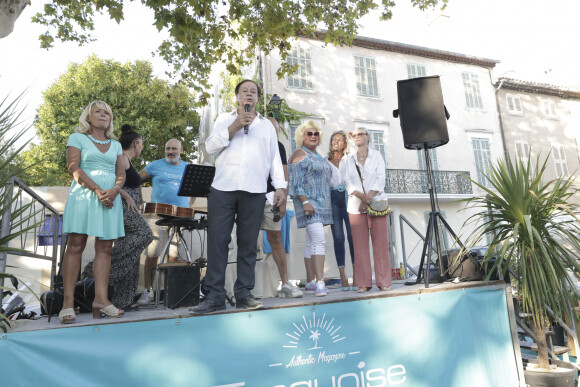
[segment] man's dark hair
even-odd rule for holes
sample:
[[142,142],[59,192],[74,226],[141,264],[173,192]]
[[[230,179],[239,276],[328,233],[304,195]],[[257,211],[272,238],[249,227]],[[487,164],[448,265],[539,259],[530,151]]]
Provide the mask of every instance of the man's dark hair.
[[237,95],[239,94],[239,90],[242,84],[246,82],[251,82],[255,84],[257,88],[258,94],[258,98],[262,97],[261,96],[261,89],[260,85],[256,82],[252,80],[248,79],[244,79],[236,85],[235,90],[235,95]]

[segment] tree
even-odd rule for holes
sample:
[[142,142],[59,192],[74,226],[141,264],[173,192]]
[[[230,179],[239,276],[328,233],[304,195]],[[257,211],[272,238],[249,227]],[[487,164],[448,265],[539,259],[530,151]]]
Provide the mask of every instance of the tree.
[[32,145],[24,155],[27,173],[22,179],[29,185],[60,185],[69,184],[71,180],[66,167],[66,143],[69,135],[73,133],[83,109],[92,101],[98,99],[103,100],[111,106],[114,117],[115,135],[119,137],[121,124],[131,124],[144,139],[144,149],[140,160],[134,160],[135,169],[139,170],[149,161],[165,157],[164,150],[166,141],[173,137],[181,141],[184,149],[182,156],[183,160],[192,160],[196,155],[197,148],[196,139],[199,123],[199,117],[193,109],[193,97],[184,85],[171,86],[168,82],[153,77],[151,63],[144,61],[123,64],[110,60],[103,60],[91,55],[81,64],[72,63],[65,73],[43,93],[44,102],[39,109],[35,124],[40,143]]
[[[301,35],[315,37],[318,29],[325,29],[324,42],[341,45],[350,45],[358,31],[360,19],[374,9],[380,9],[382,21],[390,19],[395,2],[391,0],[277,0],[273,1],[249,0],[140,0],[143,4],[154,12],[155,24],[158,30],[167,29],[170,37],[159,46],[158,53],[172,67],[171,74],[172,78],[177,76],[188,86],[193,88],[198,94],[198,105],[204,105],[210,95],[206,90],[210,90],[209,75],[214,63],[225,62],[230,73],[239,74],[241,67],[251,62],[257,50],[262,50],[267,54],[274,49],[279,49],[284,63],[278,71],[279,77],[296,70],[296,66],[284,62],[292,47],[293,37]],[[41,47],[50,48],[56,40],[83,43],[93,40],[90,33],[94,28],[93,17],[96,12],[109,14],[110,18],[120,23],[124,19],[123,7],[128,0],[54,0],[45,5],[44,10],[33,17],[34,22],[47,26],[47,31],[40,36]],[[444,9],[448,0],[410,0],[412,4],[422,10],[439,6]]]

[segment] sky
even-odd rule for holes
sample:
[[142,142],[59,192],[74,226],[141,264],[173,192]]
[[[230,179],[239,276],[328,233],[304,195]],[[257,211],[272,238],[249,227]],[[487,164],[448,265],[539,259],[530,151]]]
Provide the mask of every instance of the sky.
[[[491,73],[494,78],[501,76],[580,89],[580,1],[575,0],[450,0],[446,10],[421,11],[410,6],[411,0],[395,0],[398,4],[393,11],[393,19],[380,23],[376,13],[362,19],[359,35],[369,37],[501,61]],[[93,53],[103,59],[112,59],[122,62],[149,59],[157,76],[167,78],[164,73],[167,68],[163,61],[153,54],[165,36],[153,26],[153,15],[137,2],[129,2],[125,7],[125,20],[119,25],[103,16],[96,19],[95,42],[82,47],[72,43],[55,43],[55,47],[49,50],[40,49],[38,37],[45,29],[31,22],[31,17],[40,10],[44,1],[32,0],[32,6],[27,7],[17,21],[13,33],[0,41],[0,99],[26,91],[22,101],[24,125],[31,124],[37,109],[42,103],[42,93],[64,73],[70,63],[79,63]],[[35,134],[31,129],[29,137]]]

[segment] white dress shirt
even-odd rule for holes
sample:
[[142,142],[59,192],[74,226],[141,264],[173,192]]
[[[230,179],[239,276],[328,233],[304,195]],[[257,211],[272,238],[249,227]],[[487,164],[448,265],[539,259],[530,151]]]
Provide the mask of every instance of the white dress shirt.
[[253,193],[266,193],[268,175],[272,176],[272,185],[277,189],[283,189],[287,187],[278,147],[276,132],[271,122],[263,117],[258,112],[256,117],[249,126],[248,134],[244,134],[244,130],[238,130],[230,141],[228,127],[237,118],[237,110],[233,112],[220,114],[216,120],[212,131],[205,143],[206,150],[210,155],[218,154],[215,164],[216,170],[212,187],[221,191],[243,191]]
[[336,167],[328,158],[329,157],[325,157],[326,162],[332,167],[332,173],[330,181],[330,187],[334,189],[335,188],[343,184],[343,179],[340,172],[339,168]]
[[[352,194],[356,191],[363,192],[379,191],[373,198],[375,200],[383,200],[388,198],[384,192],[385,180],[386,176],[385,171],[385,163],[380,153],[376,150],[369,148],[367,157],[363,167],[357,160],[356,152],[348,155],[341,160],[340,165],[341,174],[345,182],[346,189],[349,195],[347,207],[347,212],[353,214],[360,214],[359,209],[361,200]],[[359,166],[364,182],[364,191],[359,176],[355,165]]]

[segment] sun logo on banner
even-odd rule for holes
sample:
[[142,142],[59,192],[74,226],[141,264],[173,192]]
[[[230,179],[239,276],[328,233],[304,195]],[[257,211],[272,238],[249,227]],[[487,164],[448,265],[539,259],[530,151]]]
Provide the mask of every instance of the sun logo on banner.
[[297,348],[300,346],[306,346],[308,351],[322,349],[326,345],[344,340],[346,337],[339,333],[343,325],[336,323],[334,318],[327,319],[325,313],[321,317],[317,317],[314,311],[309,319],[303,315],[301,320],[292,324],[294,329],[290,332],[286,332],[286,335],[289,339],[288,343],[282,348]]

